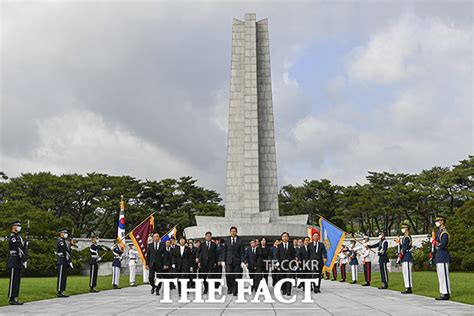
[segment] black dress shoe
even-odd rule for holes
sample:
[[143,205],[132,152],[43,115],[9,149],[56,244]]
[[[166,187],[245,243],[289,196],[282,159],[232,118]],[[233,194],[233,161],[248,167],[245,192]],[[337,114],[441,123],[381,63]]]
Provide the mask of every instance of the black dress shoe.
[[232,294],[233,293],[231,289],[228,289],[227,294]]
[[234,291],[233,296],[237,296],[238,295],[236,291],[235,293]]
[[113,285],[113,289],[119,289],[121,288],[117,285]]
[[90,288],[90,292],[93,293],[98,293],[99,291],[94,288]]
[[336,280],[338,279],[335,278],[331,279],[331,281],[338,281]]
[[345,282],[345,279],[343,279],[338,282]]
[[449,294],[443,294],[439,297],[435,298],[435,300],[449,300],[450,297]]
[[352,281],[351,284],[357,284],[357,281]]
[[371,283],[367,282],[361,285],[362,286],[370,286],[370,284]]
[[23,303],[21,302],[19,302],[15,299],[11,300],[9,302],[10,305],[23,305]]
[[68,295],[63,294],[65,293],[60,292],[61,293],[57,293],[57,297],[64,298],[66,298],[70,296]]
[[407,288],[406,290],[401,292],[401,294],[412,294],[412,289],[411,288]]
[[159,296],[160,294],[159,290],[157,290],[155,294],[157,295],[155,296]]
[[155,288],[152,288],[151,290],[151,294],[154,294],[155,292]]

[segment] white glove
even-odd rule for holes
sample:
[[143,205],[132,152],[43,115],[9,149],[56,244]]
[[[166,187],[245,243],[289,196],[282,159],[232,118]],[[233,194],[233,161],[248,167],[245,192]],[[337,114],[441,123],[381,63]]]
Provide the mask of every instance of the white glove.
[[193,272],[193,267],[192,268],[191,266],[190,271]]
[[225,262],[223,260],[221,263],[222,268],[223,267],[225,267]]
[[242,269],[243,268],[247,266],[246,265],[243,261],[241,264]]
[[73,270],[74,268],[72,261],[71,263],[70,261],[69,265]]
[[276,262],[275,266],[278,267],[280,266],[280,263],[278,262]]
[[100,256],[97,261],[100,262],[102,259]]
[[172,264],[172,268],[174,269],[175,268],[175,264]]

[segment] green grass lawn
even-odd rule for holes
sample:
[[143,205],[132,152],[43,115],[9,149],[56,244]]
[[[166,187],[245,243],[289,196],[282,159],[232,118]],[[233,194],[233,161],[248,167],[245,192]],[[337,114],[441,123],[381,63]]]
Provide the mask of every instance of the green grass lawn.
[[[52,298],[56,297],[56,293],[57,277],[29,278],[23,277],[21,281],[19,301],[24,302],[34,301]],[[89,293],[89,276],[68,276],[66,294],[71,295],[85,293]],[[8,294],[9,278],[0,278],[0,306],[8,305]],[[103,290],[107,290],[112,288],[112,276],[99,276],[96,289],[100,291]],[[128,274],[120,277],[120,287],[129,287],[129,279]],[[143,280],[142,275],[137,275],[136,280],[136,285],[141,285]]]
[[[21,282],[20,295],[19,300],[25,302],[47,299],[56,297],[56,277],[47,277],[45,278],[22,278]],[[474,273],[462,272],[452,272],[450,275],[452,295],[451,296],[453,301],[470,304],[474,304]],[[413,290],[415,294],[431,297],[435,297],[439,296],[438,289],[438,284],[436,272],[413,272]],[[71,295],[85,293],[89,291],[88,281],[89,283],[89,276],[69,276],[68,280],[66,293]],[[403,279],[402,273],[389,273],[389,289],[400,291],[404,290]],[[8,288],[9,280],[5,278],[0,278],[0,306],[8,304],[7,292]],[[102,290],[112,289],[111,276],[99,277],[97,289]],[[377,287],[381,285],[379,273],[373,273],[371,286]],[[120,282],[121,287],[128,287],[128,276],[122,276]],[[362,272],[359,276],[359,284],[365,283]],[[137,276],[137,285],[142,284],[142,276]],[[350,280],[350,273],[347,274],[348,280]]]
[[[464,272],[450,272],[451,300],[469,304],[474,304],[474,273]],[[436,272],[427,271],[413,272],[413,292],[416,294],[435,298],[439,296],[439,286]],[[396,273],[389,273],[389,289],[399,291],[403,291],[404,289],[403,274],[398,272]],[[376,272],[373,272],[371,286],[377,287],[381,286],[380,273]],[[361,284],[365,283],[363,273],[359,273],[358,278],[358,283]],[[351,281],[350,273],[348,273],[346,281]],[[338,276],[340,279],[340,274]]]

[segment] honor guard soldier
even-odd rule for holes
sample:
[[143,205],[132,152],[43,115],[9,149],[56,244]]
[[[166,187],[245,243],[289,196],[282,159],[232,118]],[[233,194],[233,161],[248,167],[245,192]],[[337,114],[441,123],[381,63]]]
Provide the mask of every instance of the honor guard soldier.
[[58,231],[60,236],[57,241],[57,269],[58,273],[57,286],[57,297],[65,298],[69,296],[62,293],[66,290],[67,278],[67,273],[69,268],[73,268],[71,252],[71,248],[67,241],[68,233],[67,229],[61,229]]
[[358,273],[357,269],[358,265],[357,253],[356,242],[355,240],[351,240],[351,245],[346,251],[346,253],[349,258],[349,263],[351,270],[352,283],[350,284],[356,284],[357,282],[358,277]]
[[402,233],[404,234],[401,240],[401,250],[399,254],[400,261],[402,264],[402,270],[404,279],[404,283],[406,290],[400,293],[405,294],[412,294],[412,279],[413,257],[411,252],[412,246],[412,239],[410,235],[410,224],[402,224]]
[[10,278],[8,294],[9,300],[9,305],[22,305],[24,304],[16,300],[19,295],[19,293],[21,274],[21,266],[26,263],[26,252],[27,242],[24,243],[22,239],[19,235],[22,227],[20,221],[15,221],[10,223],[11,229],[11,233],[8,237],[9,255],[7,261],[7,267],[10,271],[9,272]]
[[388,287],[388,279],[387,264],[389,260],[387,253],[388,246],[388,242],[385,238],[385,234],[382,232],[379,233],[379,241],[375,244],[367,246],[370,248],[378,248],[379,264],[381,277],[382,285],[379,289],[387,289]]
[[370,286],[371,278],[371,261],[370,254],[371,250],[368,246],[369,238],[370,237],[366,235],[365,234],[361,253],[361,257],[363,264],[363,268],[364,276],[366,283],[362,284],[362,286]]
[[348,262],[348,257],[346,253],[346,246],[343,244],[341,247],[341,249],[338,255],[339,265],[342,279],[338,282],[345,282],[346,278],[346,266]]
[[451,260],[448,248],[449,240],[449,235],[445,228],[446,216],[439,215],[435,220],[435,224],[439,229],[436,234],[435,254],[434,259],[436,266],[439,284],[440,297],[436,298],[436,300],[449,300],[450,294],[449,263],[450,265]]
[[132,243],[130,243],[129,246],[128,254],[129,262],[129,279],[130,285],[131,287],[135,287],[136,270],[136,266],[138,258],[138,251],[134,249],[134,247]]
[[123,248],[122,244],[118,243],[121,241],[118,238],[112,249],[113,254],[114,258],[112,264],[113,273],[112,274],[112,281],[113,289],[120,289],[119,285],[120,279],[120,274],[121,264],[123,252]]
[[101,259],[99,256],[99,251],[98,240],[96,236],[93,236],[91,240],[90,253],[90,282],[89,284],[90,288],[90,292],[98,292],[95,288],[97,285],[98,267],[98,263]]

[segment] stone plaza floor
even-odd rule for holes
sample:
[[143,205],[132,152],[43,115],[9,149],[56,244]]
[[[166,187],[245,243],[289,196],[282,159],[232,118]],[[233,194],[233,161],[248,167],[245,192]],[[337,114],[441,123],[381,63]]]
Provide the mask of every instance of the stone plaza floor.
[[[379,290],[373,287],[365,287],[343,283],[326,281],[322,285],[322,293],[311,295],[316,303],[301,303],[303,292],[297,289],[293,292],[297,293],[299,302],[292,304],[275,303],[271,304],[241,304],[235,303],[236,297],[227,295],[225,303],[177,303],[169,304],[159,303],[160,296],[151,295],[149,286],[103,291],[99,293],[76,295],[69,298],[59,298],[28,303],[22,306],[12,306],[0,307],[0,315],[152,315],[188,315],[192,316],[207,315],[296,315],[300,316],[307,315],[427,315],[474,315],[474,306],[450,301],[435,301],[434,299],[417,295],[403,295],[398,292],[389,290]],[[178,302],[178,296],[175,289],[172,294],[173,301]]]

